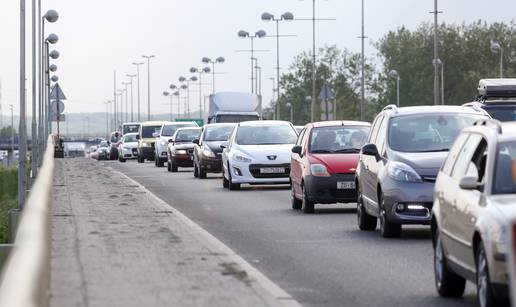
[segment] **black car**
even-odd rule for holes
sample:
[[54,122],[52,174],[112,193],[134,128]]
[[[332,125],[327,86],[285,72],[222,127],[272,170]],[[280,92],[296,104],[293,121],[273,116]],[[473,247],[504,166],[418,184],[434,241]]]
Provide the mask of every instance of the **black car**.
[[194,176],[201,179],[205,179],[208,173],[220,173],[222,170],[222,159],[221,161],[222,148],[219,146],[227,142],[233,131],[236,125],[232,123],[221,123],[219,124],[209,124],[204,126],[199,139],[194,140]]
[[464,106],[470,107],[479,110],[483,110],[489,114],[492,118],[503,122],[512,121],[516,121],[516,79],[483,79],[479,81],[478,90],[478,95],[475,101],[464,104]]
[[97,159],[98,161],[103,160],[109,160],[110,158],[110,144],[106,141],[102,141],[99,143],[99,147],[97,150]]

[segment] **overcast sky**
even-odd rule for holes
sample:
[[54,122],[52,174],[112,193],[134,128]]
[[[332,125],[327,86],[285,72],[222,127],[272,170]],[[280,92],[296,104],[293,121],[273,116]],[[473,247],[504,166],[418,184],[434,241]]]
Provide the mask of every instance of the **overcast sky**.
[[[190,76],[188,72],[191,66],[202,67],[201,58],[224,56],[227,62],[217,67],[218,71],[226,73],[216,76],[217,91],[250,91],[250,62],[248,54],[235,52],[240,49],[249,49],[251,41],[237,38],[237,32],[242,29],[253,33],[261,28],[269,34],[275,34],[274,24],[262,22],[259,17],[266,11],[279,16],[288,10],[298,18],[311,17],[311,1],[289,0],[90,0],[43,0],[43,12],[52,7],[61,14],[58,22],[47,26],[47,34],[53,32],[59,35],[60,41],[55,47],[62,55],[57,61],[60,84],[67,96],[66,108],[67,112],[88,112],[105,110],[104,102],[113,98],[113,69],[117,70],[119,78],[118,82],[127,81],[126,74],[136,72],[132,62],[143,61],[142,54],[156,55],[151,64],[151,109],[153,113],[165,113],[169,110],[162,92],[181,75]],[[413,29],[421,23],[432,20],[433,0],[366,0],[366,34],[369,38],[366,45],[368,56],[376,53],[371,44],[388,31],[403,26]],[[318,17],[333,18],[338,20],[319,22],[317,26],[317,46],[335,44],[340,47],[358,52],[360,48],[360,0],[317,0]],[[8,104],[14,104],[17,112],[19,85],[19,0],[0,0],[0,33],[3,41],[0,50],[0,79],[2,83],[3,113],[7,113]],[[487,2],[479,0],[441,0],[439,9],[445,12],[439,18],[448,23],[468,23],[480,19],[490,22],[509,22],[515,18],[516,0],[491,0]],[[280,33],[298,35],[281,40],[281,68],[287,68],[295,55],[311,48],[311,25],[306,20],[280,24]],[[275,62],[275,41],[272,37],[256,41],[255,48],[271,50],[258,55],[263,71],[263,88],[264,102],[270,101]],[[147,67],[143,66],[141,72],[141,102],[146,105],[147,89],[146,82]],[[30,43],[27,53],[27,74],[30,99]],[[192,110],[198,109],[198,93],[192,93]],[[27,20],[30,21],[30,0],[27,0]],[[209,94],[212,86],[204,86],[204,93]],[[205,82],[211,82],[211,77],[205,77]],[[27,37],[31,35],[29,26]]]

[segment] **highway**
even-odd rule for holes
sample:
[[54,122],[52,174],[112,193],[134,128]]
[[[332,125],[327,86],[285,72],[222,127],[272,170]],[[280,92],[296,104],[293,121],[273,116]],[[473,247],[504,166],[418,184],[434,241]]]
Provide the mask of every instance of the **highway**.
[[444,299],[439,297],[435,289],[432,264],[433,254],[428,227],[415,226],[404,228],[402,239],[381,239],[378,230],[373,232],[360,232],[356,224],[355,205],[316,206],[316,215],[306,215],[290,208],[290,191],[287,186],[267,187],[254,187],[244,186],[241,191],[224,191],[219,175],[210,174],[208,180],[195,179],[190,169],[180,169],[180,173],[170,173],[164,168],[156,168],[153,162],[138,164],[133,161],[125,163],[106,161],[101,163],[127,175],[197,223],[238,253],[305,306],[475,306],[476,292],[473,285],[468,283],[465,295],[460,299]]

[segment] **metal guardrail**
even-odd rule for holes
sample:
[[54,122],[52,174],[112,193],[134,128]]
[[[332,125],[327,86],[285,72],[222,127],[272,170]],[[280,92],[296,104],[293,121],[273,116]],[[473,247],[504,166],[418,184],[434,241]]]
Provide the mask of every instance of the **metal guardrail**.
[[19,223],[16,239],[8,260],[3,270],[0,282],[0,307],[48,307],[49,298],[50,266],[50,242],[51,238],[50,229],[52,210],[52,195],[54,164],[54,142],[53,137],[49,136],[42,166],[37,178],[31,190]]

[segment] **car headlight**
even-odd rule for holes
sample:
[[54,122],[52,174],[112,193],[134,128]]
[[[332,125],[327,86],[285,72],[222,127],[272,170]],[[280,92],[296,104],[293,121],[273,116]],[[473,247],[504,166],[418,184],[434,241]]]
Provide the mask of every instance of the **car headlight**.
[[163,141],[160,141],[161,146],[166,146],[167,143],[166,142],[162,140]]
[[421,177],[419,176],[413,168],[406,164],[399,162],[390,162],[388,166],[388,174],[392,179],[403,182],[416,182],[421,183],[422,181]]
[[249,163],[253,161],[249,158],[242,155],[236,154],[237,155],[233,155],[235,156],[233,157],[235,161],[240,162]]
[[206,157],[210,157],[214,158],[215,156],[214,152],[207,146],[204,146],[202,149],[202,155]]
[[175,150],[175,154],[182,155],[188,154],[187,153],[187,151],[185,150],[181,150],[181,149],[179,150]]
[[142,147],[150,147],[150,144],[146,142],[142,142]]
[[312,175],[318,177],[329,177],[330,175],[328,171],[327,170],[326,166],[325,166],[321,164],[312,164],[310,167]]

